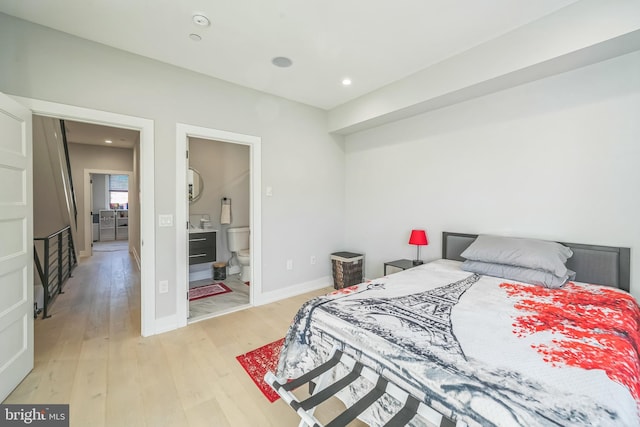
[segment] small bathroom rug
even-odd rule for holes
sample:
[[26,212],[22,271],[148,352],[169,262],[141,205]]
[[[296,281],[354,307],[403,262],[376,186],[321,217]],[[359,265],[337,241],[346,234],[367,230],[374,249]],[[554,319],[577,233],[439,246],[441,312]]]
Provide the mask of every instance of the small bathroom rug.
[[196,287],[189,289],[189,301],[192,301],[216,295],[232,292],[232,290],[228,287],[222,283],[215,283],[207,285]]
[[272,403],[279,399],[279,395],[264,380],[265,374],[269,371],[275,372],[277,367],[280,352],[284,342],[284,338],[280,339],[238,356],[236,358],[266,398]]

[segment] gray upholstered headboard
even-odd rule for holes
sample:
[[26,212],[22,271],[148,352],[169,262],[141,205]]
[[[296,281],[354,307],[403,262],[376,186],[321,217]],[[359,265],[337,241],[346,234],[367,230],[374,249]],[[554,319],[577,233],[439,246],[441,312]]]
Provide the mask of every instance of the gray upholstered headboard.
[[[630,248],[579,244],[558,242],[571,248],[574,254],[566,263],[567,267],[576,272],[576,281],[611,286],[630,291]],[[478,235],[449,232],[443,232],[442,258],[452,260],[465,261],[460,255],[475,239]]]

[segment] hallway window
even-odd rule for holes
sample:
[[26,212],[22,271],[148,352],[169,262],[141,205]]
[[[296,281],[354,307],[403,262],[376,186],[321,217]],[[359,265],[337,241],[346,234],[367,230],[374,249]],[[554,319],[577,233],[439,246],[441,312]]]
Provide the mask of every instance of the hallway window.
[[111,209],[128,209],[128,175],[109,175],[109,201]]

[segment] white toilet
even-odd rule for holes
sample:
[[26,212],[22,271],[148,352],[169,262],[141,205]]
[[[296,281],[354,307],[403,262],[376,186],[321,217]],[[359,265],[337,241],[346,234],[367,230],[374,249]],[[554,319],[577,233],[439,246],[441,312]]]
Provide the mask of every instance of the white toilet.
[[234,273],[231,271],[234,257],[237,259],[241,269],[241,280],[245,282],[251,282],[250,253],[250,247],[249,243],[250,229],[249,227],[239,227],[237,228],[230,228],[227,230],[228,238],[228,248],[231,253],[232,251],[232,259],[230,262],[230,274]]

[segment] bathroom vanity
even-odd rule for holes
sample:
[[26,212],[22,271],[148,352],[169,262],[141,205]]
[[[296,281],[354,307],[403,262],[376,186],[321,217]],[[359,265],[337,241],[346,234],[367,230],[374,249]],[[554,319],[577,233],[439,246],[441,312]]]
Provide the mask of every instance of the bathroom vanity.
[[189,230],[189,265],[211,262],[216,262],[216,230],[199,228],[193,228]]

